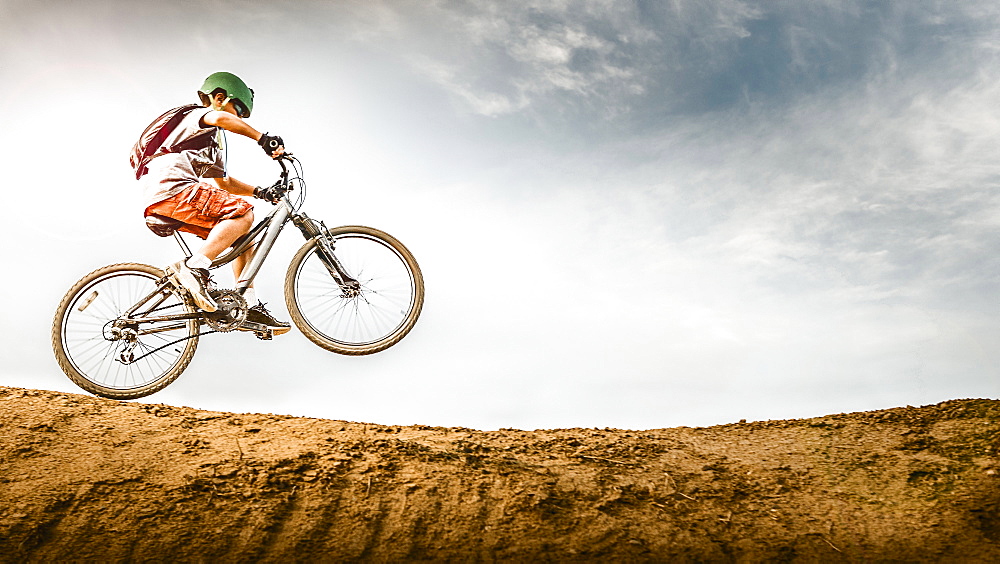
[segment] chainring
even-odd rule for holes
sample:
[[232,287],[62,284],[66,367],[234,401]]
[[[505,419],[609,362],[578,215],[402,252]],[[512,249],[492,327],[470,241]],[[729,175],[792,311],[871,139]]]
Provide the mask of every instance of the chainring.
[[226,289],[210,289],[209,294],[216,303],[218,307],[215,312],[205,313],[205,320],[208,325],[218,332],[229,332],[239,327],[246,319],[248,308],[243,296],[234,290]]

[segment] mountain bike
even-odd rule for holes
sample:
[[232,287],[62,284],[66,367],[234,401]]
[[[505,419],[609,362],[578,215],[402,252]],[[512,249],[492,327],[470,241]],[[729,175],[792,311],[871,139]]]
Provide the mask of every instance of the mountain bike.
[[[422,274],[412,254],[401,242],[381,230],[360,226],[343,226],[330,229],[301,211],[306,195],[302,164],[293,155],[286,154],[276,160],[281,167],[273,210],[212,263],[212,270],[229,263],[256,244],[256,251],[233,290],[211,286],[209,293],[219,307],[214,313],[199,309],[187,291],[173,284],[161,268],[139,263],[123,263],[106,266],[89,273],[72,286],[58,305],[50,337],[59,366],[76,385],[96,395],[113,399],[135,399],[155,393],[175,381],[193,359],[200,337],[212,333],[251,332],[264,341],[273,337],[270,328],[246,321],[248,306],[243,296],[268,256],[278,235],[290,221],[307,240],[290,261],[284,283],[285,301],[293,323],[313,343],[332,352],[347,355],[365,355],[382,351],[400,341],[415,325],[425,299]],[[174,237],[186,257],[192,253],[178,230],[182,223],[166,216],[147,216],[147,226],[160,237]]]

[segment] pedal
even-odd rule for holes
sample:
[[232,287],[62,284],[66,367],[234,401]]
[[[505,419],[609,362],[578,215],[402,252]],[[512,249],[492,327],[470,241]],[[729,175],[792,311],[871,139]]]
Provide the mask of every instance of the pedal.
[[271,340],[273,337],[273,332],[270,327],[262,324],[246,321],[244,321],[237,329],[241,331],[249,331],[254,333],[260,340]]

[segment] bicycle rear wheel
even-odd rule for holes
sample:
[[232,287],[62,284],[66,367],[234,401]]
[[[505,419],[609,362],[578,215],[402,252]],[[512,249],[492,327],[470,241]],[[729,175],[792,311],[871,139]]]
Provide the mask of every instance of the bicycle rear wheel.
[[424,299],[424,286],[421,272],[413,256],[398,240],[379,230],[358,226],[346,226],[329,230],[328,235],[334,246],[334,253],[349,275],[361,284],[358,292],[345,291],[329,272],[314,240],[307,241],[293,258],[286,275],[285,286],[286,304],[294,324],[315,344],[330,351],[347,355],[365,355],[381,351],[397,343],[412,329],[421,311]]
[[198,320],[124,321],[126,313],[131,320],[196,312],[194,305],[170,284],[162,285],[163,271],[152,266],[135,263],[123,263],[103,267],[85,276],[70,289],[60,303],[54,319],[51,338],[55,355],[61,368],[72,381],[88,392],[111,399],[132,399],[147,396],[163,388],[175,380],[189,364],[196,350],[198,339]]

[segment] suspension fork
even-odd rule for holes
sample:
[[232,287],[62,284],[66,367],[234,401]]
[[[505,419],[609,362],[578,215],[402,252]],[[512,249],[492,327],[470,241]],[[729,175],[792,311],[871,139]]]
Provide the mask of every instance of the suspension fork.
[[323,223],[310,218],[303,212],[292,217],[293,222],[307,240],[311,239],[315,241],[317,246],[317,252],[323,264],[335,281],[346,291],[357,291],[360,287],[360,283],[348,274],[346,269],[337,258],[334,252],[334,242],[329,238],[327,229]]

